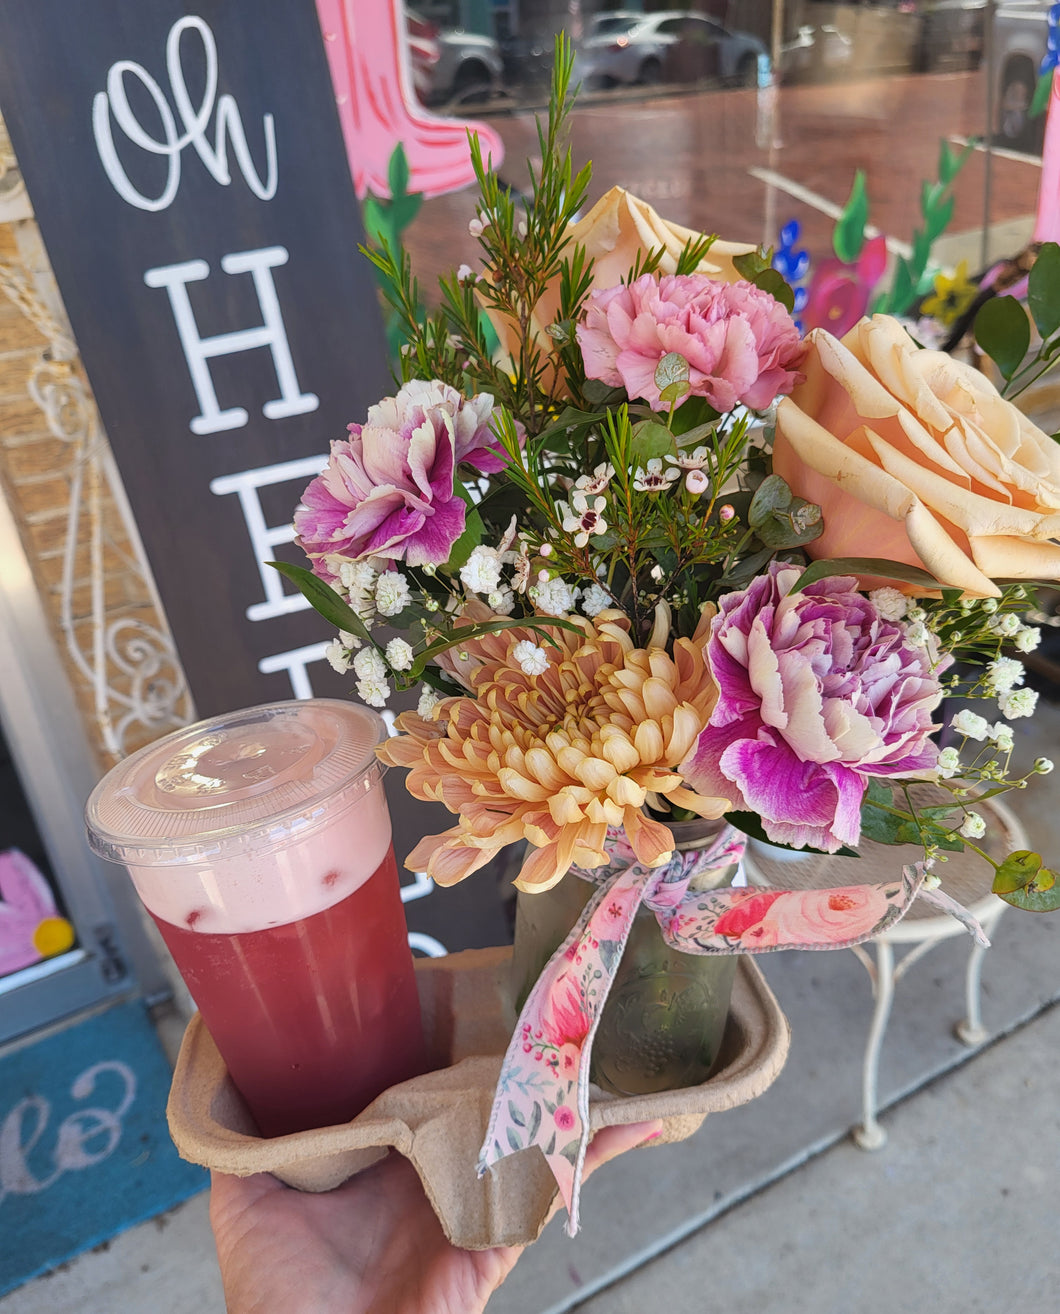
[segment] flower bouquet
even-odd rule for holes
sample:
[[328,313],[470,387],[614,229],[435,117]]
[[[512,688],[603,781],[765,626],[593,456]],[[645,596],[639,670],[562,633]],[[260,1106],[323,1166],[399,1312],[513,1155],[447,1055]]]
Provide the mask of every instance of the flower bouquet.
[[[888,929],[919,896],[968,921],[940,887],[936,865],[984,834],[978,803],[1052,768],[1043,758],[1025,775],[1012,773],[1013,719],[1035,711],[1019,658],[1038,638],[1023,621],[1032,581],[1060,579],[1060,451],[972,368],[918,346],[894,318],[863,319],[841,341],[820,328],[802,339],[791,316],[792,294],[767,252],[686,231],[616,187],[582,217],[591,171],[575,171],[565,141],[571,54],[562,39],[525,212],[471,142],[481,196],[470,228],[482,258],[441,281],[441,306],[426,314],[406,255],[387,246],[370,251],[404,331],[399,387],[338,439],[294,515],[312,570],[278,564],[340,632],[329,653],[368,705],[383,708],[394,689],[421,691],[379,756],[408,770],[408,790],[455,813],[453,828],[420,841],[407,861],[445,887],[469,877],[510,845],[523,850],[516,885],[531,906],[561,885],[574,901],[540,958],[503,1066],[479,1168],[532,1144],[541,1147],[576,1221],[577,1187],[589,1129],[588,1085],[611,990],[638,917],[648,917],[671,974],[773,948],[850,946]],[[883,884],[762,894],[736,885],[746,836],[798,850],[854,854],[860,839],[922,845],[924,856]],[[1031,910],[1060,907],[1060,891],[1039,855],[1022,852],[991,861],[1000,897]],[[943,698],[984,697],[989,712],[960,711],[938,743]],[[674,1007],[653,1013],[671,1045]],[[620,1048],[635,1027],[611,1027]],[[660,998],[688,1000],[670,984]]]

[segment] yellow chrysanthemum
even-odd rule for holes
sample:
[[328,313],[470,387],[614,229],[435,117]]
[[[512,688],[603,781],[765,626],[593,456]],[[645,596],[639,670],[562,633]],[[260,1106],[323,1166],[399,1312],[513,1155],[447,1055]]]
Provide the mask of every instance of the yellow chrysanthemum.
[[441,802],[460,818],[457,827],[423,840],[406,860],[410,869],[426,871],[441,886],[453,885],[491,860],[506,844],[525,839],[533,846],[515,883],[524,890],[547,890],[574,864],[592,868],[607,862],[604,843],[608,826],[622,827],[640,862],[654,867],[668,860],[673,849],[671,831],[642,811],[649,793],[706,818],[719,818],[729,806],[728,799],[704,797],[686,787],[678,768],[691,751],[717,700],[717,691],[704,654],[710,616],[705,616],[694,638],[675,640],[672,657],[661,647],[635,648],[626,617],[615,611],[577,622],[583,632],[552,631],[559,648],[546,647],[550,664],[542,674],[528,675],[512,654],[521,641],[541,642],[539,632],[519,627],[460,645],[472,695],[439,702],[430,721],[410,712],[398,717],[399,734],[377,750],[384,762],[409,768],[407,787],[416,798]]

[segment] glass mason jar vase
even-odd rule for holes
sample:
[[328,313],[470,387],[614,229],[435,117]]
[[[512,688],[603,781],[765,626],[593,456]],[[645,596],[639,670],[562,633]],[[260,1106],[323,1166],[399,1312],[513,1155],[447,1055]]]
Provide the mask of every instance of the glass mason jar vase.
[[[736,964],[734,955],[690,955],[671,948],[664,941],[654,912],[643,906],[638,911],[593,1043],[591,1080],[615,1095],[638,1095],[702,1084],[716,1062],[725,1028]],[[597,886],[570,874],[549,892],[518,894],[512,971],[516,1010],[520,1009],[545,964],[567,935]],[[671,824],[678,851],[708,847],[725,823],[697,821]],[[699,890],[730,885],[738,869],[735,865],[710,870],[692,883]]]

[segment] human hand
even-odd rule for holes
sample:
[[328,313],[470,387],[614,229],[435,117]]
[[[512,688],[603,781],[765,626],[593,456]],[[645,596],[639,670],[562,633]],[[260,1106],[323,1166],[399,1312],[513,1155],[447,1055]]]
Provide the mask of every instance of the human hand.
[[[318,1194],[295,1192],[267,1173],[244,1178],[213,1173],[210,1212],[229,1314],[478,1314],[514,1266],[524,1247],[501,1247],[480,1251],[464,1251],[448,1243],[411,1163],[393,1151],[389,1156],[330,1192]],[[662,1126],[658,1121],[601,1129],[588,1148],[584,1177],[612,1158],[657,1136]]]

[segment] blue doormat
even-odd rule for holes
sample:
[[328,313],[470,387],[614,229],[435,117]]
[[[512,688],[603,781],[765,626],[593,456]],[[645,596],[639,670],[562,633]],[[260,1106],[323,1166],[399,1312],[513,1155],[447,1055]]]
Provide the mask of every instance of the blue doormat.
[[134,999],[0,1057],[0,1294],[198,1193],[208,1185],[208,1173],[181,1160],[169,1138],[164,1112],[172,1073],[143,1004]]

